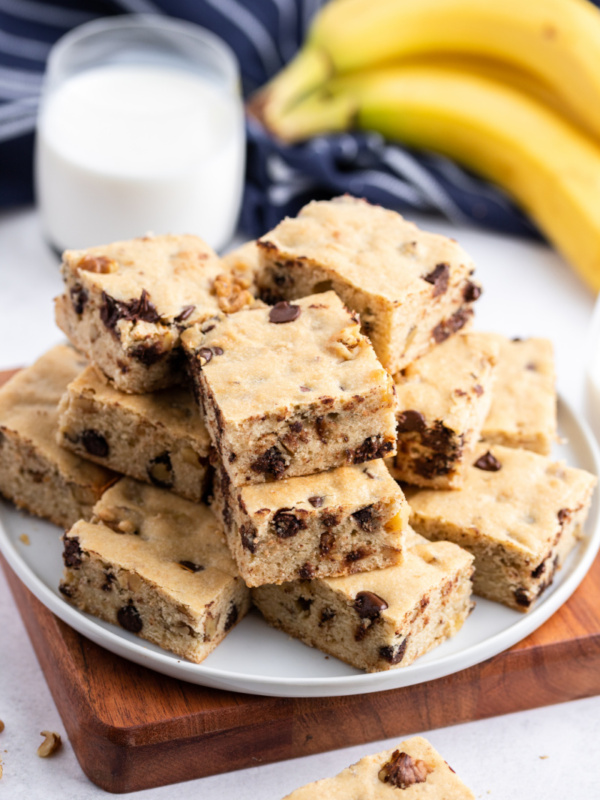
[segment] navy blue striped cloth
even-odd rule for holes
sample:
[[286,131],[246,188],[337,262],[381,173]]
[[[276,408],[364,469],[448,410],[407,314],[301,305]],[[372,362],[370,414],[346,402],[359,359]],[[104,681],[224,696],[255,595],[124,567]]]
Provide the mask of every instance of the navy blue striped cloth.
[[[127,13],[167,14],[196,22],[216,33],[229,43],[239,59],[245,95],[262,85],[290,59],[303,41],[312,17],[325,0],[62,0],[53,3],[42,0],[0,0],[0,206],[9,207],[33,201],[32,174],[33,134],[45,63],[51,45],[72,27],[100,16]],[[274,142],[256,122],[248,121],[248,164],[241,224],[249,236],[261,235],[286,215],[293,215],[310,198],[324,198],[347,192],[392,208],[439,212],[455,222],[469,221],[500,231],[526,235],[537,235],[533,224],[499,191],[446,159],[432,154],[415,152],[386,141],[377,134],[347,134],[318,137],[293,147]]]

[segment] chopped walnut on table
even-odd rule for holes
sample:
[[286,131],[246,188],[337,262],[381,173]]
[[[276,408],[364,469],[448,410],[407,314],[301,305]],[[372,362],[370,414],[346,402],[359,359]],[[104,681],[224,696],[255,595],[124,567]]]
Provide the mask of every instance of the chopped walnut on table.
[[61,748],[62,744],[61,736],[57,733],[49,731],[42,731],[40,735],[45,737],[44,741],[39,747],[37,751],[37,755],[42,758],[46,758],[52,756]]

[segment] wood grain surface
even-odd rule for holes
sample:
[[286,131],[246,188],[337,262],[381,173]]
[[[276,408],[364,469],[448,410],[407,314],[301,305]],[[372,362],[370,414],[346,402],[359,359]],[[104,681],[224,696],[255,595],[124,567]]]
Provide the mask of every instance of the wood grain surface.
[[[0,561],[84,774],[97,785],[111,792],[129,792],[300,756],[550,704],[600,694],[600,558],[596,560],[584,581],[568,602],[538,630],[513,648],[479,665],[441,679],[406,688],[358,696],[310,699],[266,698],[204,688],[173,679],[126,661],[89,641],[50,613],[23,585],[0,556]],[[9,376],[0,372],[0,383]]]

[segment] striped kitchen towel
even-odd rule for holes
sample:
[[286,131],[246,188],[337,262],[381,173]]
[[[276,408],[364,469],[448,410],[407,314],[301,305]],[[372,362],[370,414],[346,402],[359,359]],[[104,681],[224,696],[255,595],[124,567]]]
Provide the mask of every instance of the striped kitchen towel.
[[[57,2],[41,0],[0,0],[0,207],[14,206],[32,201],[33,136],[46,59],[52,44],[72,27],[101,16],[128,13],[167,14],[193,21],[215,32],[230,45],[238,57],[246,96],[266,82],[293,56],[303,40],[313,15],[326,0],[61,0]],[[415,152],[384,140],[377,134],[352,133],[316,137],[299,145],[287,146],[273,140],[257,122],[248,119],[248,160],[241,226],[249,236],[257,236],[271,228],[286,215],[292,215],[311,198],[324,198],[347,192],[395,209],[439,212],[454,222],[471,221],[499,231],[537,236],[534,226],[501,191],[444,158],[430,153]]]

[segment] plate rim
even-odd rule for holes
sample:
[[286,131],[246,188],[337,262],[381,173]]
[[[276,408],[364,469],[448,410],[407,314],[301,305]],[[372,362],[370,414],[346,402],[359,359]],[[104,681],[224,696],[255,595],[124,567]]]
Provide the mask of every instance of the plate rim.
[[[586,521],[587,533],[577,549],[571,556],[577,559],[570,574],[538,607],[518,618],[506,628],[475,644],[430,663],[420,664],[419,660],[404,668],[368,673],[357,671],[349,675],[299,678],[282,676],[250,675],[194,663],[170,653],[151,650],[143,639],[131,640],[99,624],[99,620],[69,604],[38,577],[13,544],[0,517],[0,551],[19,579],[46,608],[82,635],[117,655],[158,672],[193,684],[256,695],[279,697],[328,697],[369,693],[406,687],[445,677],[476,665],[508,649],[545,623],[572,595],[585,577],[600,548],[600,500],[596,498],[595,519]],[[559,393],[557,397],[559,415],[565,412],[570,425],[575,427],[590,452],[596,477],[600,472],[600,450],[591,429],[582,414],[575,412],[571,404]]]

